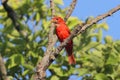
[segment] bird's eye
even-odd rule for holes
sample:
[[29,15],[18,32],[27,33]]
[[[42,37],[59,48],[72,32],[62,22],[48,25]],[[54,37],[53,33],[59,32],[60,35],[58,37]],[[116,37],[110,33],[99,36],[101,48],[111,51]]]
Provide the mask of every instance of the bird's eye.
[[55,19],[58,20],[58,18]]

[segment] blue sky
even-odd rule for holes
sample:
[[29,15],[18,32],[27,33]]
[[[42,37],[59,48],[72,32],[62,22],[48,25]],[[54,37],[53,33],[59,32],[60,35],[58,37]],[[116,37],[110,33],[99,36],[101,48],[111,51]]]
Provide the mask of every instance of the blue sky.
[[[73,13],[72,12],[72,16],[75,16],[79,18],[79,19],[84,21],[87,17],[92,16],[96,17],[97,16],[104,13],[117,6],[118,5],[120,5],[120,0],[78,0],[76,7]],[[109,35],[113,37],[114,40],[120,40],[120,11],[117,12],[111,16],[103,20],[102,21],[102,22],[106,22],[109,26],[109,30],[107,31],[103,31],[103,36]],[[64,1],[64,5],[62,6],[69,6],[69,5],[72,0],[62,0]]]

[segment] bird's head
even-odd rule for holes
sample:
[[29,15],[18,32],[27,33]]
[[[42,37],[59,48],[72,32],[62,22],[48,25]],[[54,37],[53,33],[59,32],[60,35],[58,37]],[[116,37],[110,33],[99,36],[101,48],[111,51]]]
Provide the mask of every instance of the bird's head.
[[65,23],[63,19],[61,17],[55,16],[56,17],[52,18],[51,22],[56,23],[54,24],[58,24]]

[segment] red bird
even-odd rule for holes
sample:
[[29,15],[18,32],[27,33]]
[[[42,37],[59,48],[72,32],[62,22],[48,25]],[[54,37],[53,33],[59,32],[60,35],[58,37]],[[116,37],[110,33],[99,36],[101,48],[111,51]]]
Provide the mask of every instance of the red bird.
[[[70,31],[65,22],[61,17],[54,17],[53,19],[52,17],[52,22],[55,23],[56,29],[55,27],[55,32],[60,42],[62,42],[67,38],[70,36]],[[68,58],[69,64],[75,64],[76,63],[73,53],[73,42],[71,39],[69,42],[65,47],[66,50],[68,54]]]

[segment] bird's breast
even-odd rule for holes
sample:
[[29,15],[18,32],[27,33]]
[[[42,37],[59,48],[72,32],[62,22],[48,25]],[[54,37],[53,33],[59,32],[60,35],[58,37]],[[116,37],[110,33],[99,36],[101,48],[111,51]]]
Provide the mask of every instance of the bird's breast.
[[70,35],[68,31],[66,30],[64,29],[66,28],[56,28],[56,34],[58,37],[58,38],[61,42],[65,39]]

